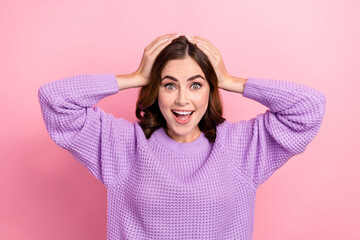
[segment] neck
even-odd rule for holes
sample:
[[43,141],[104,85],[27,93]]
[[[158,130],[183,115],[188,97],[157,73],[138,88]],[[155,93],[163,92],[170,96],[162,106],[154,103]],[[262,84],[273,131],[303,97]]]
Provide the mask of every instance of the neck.
[[172,131],[167,128],[164,128],[166,134],[175,141],[181,143],[186,143],[195,141],[200,135],[201,133],[200,128],[199,130],[198,126],[192,135],[193,136],[186,136],[184,137],[180,136],[176,136]]

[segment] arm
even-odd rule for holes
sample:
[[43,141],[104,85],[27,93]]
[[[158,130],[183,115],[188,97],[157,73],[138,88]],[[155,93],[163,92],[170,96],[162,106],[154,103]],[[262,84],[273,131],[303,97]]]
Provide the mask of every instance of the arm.
[[157,37],[150,45],[146,47],[138,70],[133,73],[124,75],[104,74],[87,74],[74,76],[47,83],[40,87],[38,91],[38,96],[45,124],[50,136],[56,144],[72,153],[75,158],[80,162],[100,181],[107,186],[111,185],[115,179],[125,177],[129,170],[131,164],[131,160],[135,155],[136,140],[135,135],[135,125],[122,118],[115,118],[111,113],[106,113],[98,107],[92,107],[103,98],[111,95],[125,89],[146,85],[149,78],[153,62],[159,52],[167,46],[178,35],[172,34]]
[[242,78],[231,76],[229,76],[225,81],[219,82],[219,88],[223,89],[227,91],[240,93],[243,94],[244,88],[246,83],[248,79],[246,78]]
[[135,72],[133,73],[121,75],[115,75],[116,80],[118,85],[119,91],[130,88],[135,88],[140,87],[144,85],[146,85],[147,82],[146,81],[141,75]]
[[[47,83],[41,86],[38,91],[38,96],[46,128],[53,141],[61,147],[67,150],[95,176],[100,181],[105,185],[110,185],[115,178],[120,176],[124,176],[130,165],[129,160],[134,155],[135,147],[135,143],[134,128],[133,124],[121,118],[116,118],[110,113],[106,113],[98,107],[92,107],[103,98],[119,92],[120,87],[114,74],[84,74],[61,79]],[[123,81],[132,82],[131,79],[126,79],[123,74],[119,76]],[[127,87],[132,87],[129,83]],[[122,154],[117,154],[119,150]]]
[[212,65],[217,76],[219,88],[234,92],[242,93],[244,97],[252,99],[268,107],[269,110],[248,121],[244,121],[228,125],[227,132],[227,145],[229,149],[233,165],[238,170],[240,175],[245,175],[253,181],[255,187],[257,187],[269,177],[275,170],[279,168],[290,158],[295,155],[303,152],[308,144],[316,135],[320,127],[324,115],[326,98],[323,93],[311,88],[298,84],[279,80],[252,78],[247,79],[233,77],[227,72],[220,52],[209,40],[196,36],[189,36],[188,40],[206,54]]
[[253,78],[249,78],[244,87],[243,96],[254,100],[270,108],[265,113],[261,114],[250,120],[231,124],[228,130],[228,144],[232,154],[233,164],[241,173],[246,175],[252,179],[256,188],[261,184],[292,157],[298,154],[302,153],[318,132],[324,115],[326,99],[323,93],[317,90],[298,84],[281,80]]

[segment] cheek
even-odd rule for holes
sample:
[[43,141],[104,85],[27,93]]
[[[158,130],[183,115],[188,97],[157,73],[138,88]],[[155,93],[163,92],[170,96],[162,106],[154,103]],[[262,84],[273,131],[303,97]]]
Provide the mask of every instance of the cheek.
[[205,91],[200,94],[196,94],[193,99],[194,103],[196,104],[198,108],[207,108],[209,96],[209,91]]
[[169,107],[171,102],[171,96],[170,96],[167,94],[166,94],[159,92],[158,97],[158,101],[159,107],[161,110],[167,108],[165,107]]

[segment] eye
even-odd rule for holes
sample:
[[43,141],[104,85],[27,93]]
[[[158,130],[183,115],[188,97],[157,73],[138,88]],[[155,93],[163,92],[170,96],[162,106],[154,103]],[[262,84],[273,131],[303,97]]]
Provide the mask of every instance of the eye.
[[198,83],[194,83],[192,86],[192,87],[195,86],[193,89],[200,89],[202,85]]
[[[173,90],[175,88],[174,84],[168,83],[167,85],[166,83],[164,87],[169,90]],[[170,87],[169,88],[169,86],[170,86]]]

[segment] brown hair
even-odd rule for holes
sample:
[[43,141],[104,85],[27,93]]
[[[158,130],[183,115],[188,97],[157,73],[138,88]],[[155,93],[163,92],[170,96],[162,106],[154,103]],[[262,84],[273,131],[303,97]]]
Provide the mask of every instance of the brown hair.
[[188,41],[186,37],[182,36],[175,39],[160,52],[154,62],[151,71],[148,84],[141,87],[136,105],[136,117],[140,120],[139,124],[143,130],[147,139],[151,137],[152,133],[159,128],[162,127],[167,130],[166,121],[161,112],[158,105],[158,92],[160,84],[162,71],[168,61],[174,59],[183,59],[190,56],[197,62],[204,73],[205,77],[209,84],[210,88],[208,107],[206,112],[198,124],[199,128],[204,134],[210,142],[215,142],[216,136],[216,126],[221,123],[223,123],[226,119],[222,117],[223,112],[221,100],[218,88],[218,80],[215,72],[207,56],[195,45]]

